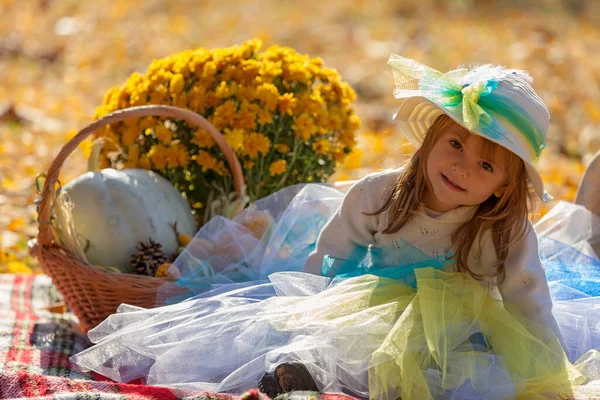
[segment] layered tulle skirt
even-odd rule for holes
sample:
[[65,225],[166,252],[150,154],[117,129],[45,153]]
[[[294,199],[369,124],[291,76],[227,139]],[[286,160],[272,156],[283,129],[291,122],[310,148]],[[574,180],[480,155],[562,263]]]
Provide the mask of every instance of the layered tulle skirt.
[[323,277],[300,273],[307,255],[314,249],[318,234],[342,200],[343,194],[324,185],[290,187],[258,202],[233,220],[214,218],[196,235],[197,242],[186,250],[175,263],[182,275],[170,304],[152,309],[140,309],[125,305],[88,334],[95,346],[71,358],[76,364],[122,382],[145,377],[147,384],[236,393],[255,387],[263,375],[285,361],[304,363],[322,392],[337,392],[379,399],[475,399],[537,398],[600,397],[600,361],[596,348],[600,348],[600,265],[590,245],[596,238],[597,221],[585,209],[562,202],[535,227],[540,237],[540,250],[555,303],[554,312],[569,348],[563,350],[549,329],[526,319],[510,305],[491,297],[487,288],[465,274],[444,271],[445,257],[432,258],[407,245],[407,263],[399,266],[381,266],[375,249],[361,249],[363,262],[325,259]]

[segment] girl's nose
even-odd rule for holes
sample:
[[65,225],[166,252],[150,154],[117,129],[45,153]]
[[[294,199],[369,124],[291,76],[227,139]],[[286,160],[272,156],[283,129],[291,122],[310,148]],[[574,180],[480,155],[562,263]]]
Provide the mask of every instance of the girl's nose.
[[467,170],[462,164],[458,162],[454,162],[452,165],[452,171],[456,173],[462,177],[466,177],[468,175],[468,171]]

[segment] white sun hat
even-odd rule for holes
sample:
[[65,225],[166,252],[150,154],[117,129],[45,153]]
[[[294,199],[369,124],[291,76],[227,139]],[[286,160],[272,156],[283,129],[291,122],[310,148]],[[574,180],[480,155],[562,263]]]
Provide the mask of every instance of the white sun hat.
[[542,201],[547,202],[553,199],[544,189],[543,180],[535,166],[546,143],[546,137],[550,118],[546,106],[531,86],[531,78],[525,71],[489,65],[481,65],[469,69],[463,68],[443,73],[410,59],[392,54],[387,62],[393,67],[395,86],[394,94],[396,98],[405,98],[398,112],[394,117],[404,135],[417,147],[421,145],[428,130],[438,115],[445,114],[470,131],[494,142],[513,152],[523,160],[531,186]]

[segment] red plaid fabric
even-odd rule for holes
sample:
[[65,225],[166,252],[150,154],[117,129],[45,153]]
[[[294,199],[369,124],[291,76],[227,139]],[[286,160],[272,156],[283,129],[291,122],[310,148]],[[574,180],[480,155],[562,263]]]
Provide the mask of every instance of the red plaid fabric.
[[[210,400],[268,400],[267,396],[253,390],[241,396],[235,396],[195,392],[152,386],[116,383],[95,374],[81,372],[69,362],[69,357],[91,345],[87,337],[78,331],[76,318],[71,313],[55,314],[45,310],[43,308],[60,301],[61,297],[51,282],[50,278],[44,275],[12,275],[0,274],[0,399],[77,400],[157,400],[161,399]],[[311,393],[294,393],[278,396],[283,400],[353,400],[349,396]]]

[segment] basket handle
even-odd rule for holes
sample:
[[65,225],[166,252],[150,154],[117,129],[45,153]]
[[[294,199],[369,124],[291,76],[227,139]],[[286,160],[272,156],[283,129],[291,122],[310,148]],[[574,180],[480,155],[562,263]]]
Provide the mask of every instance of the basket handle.
[[156,116],[178,118],[207,131],[223,153],[231,169],[233,177],[235,190],[241,198],[245,196],[245,184],[241,165],[235,153],[219,131],[201,115],[189,110],[167,105],[145,105],[118,110],[106,115],[79,131],[77,135],[64,145],[49,168],[43,187],[39,201],[39,221],[38,246],[50,245],[53,237],[50,219],[52,205],[50,200],[54,197],[55,183],[58,178],[62,165],[68,156],[76,149],[78,145],[92,133],[109,124],[133,117]]

